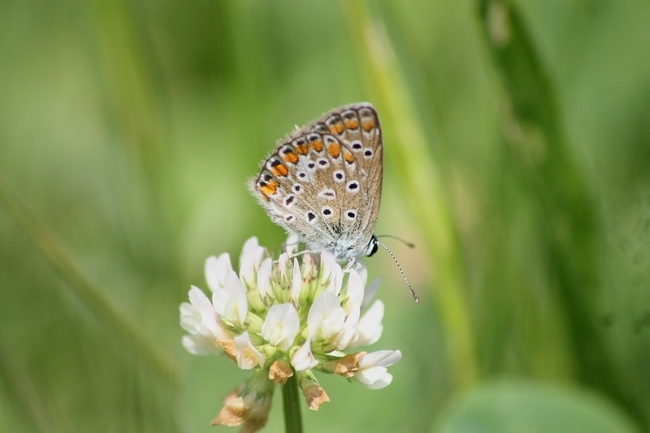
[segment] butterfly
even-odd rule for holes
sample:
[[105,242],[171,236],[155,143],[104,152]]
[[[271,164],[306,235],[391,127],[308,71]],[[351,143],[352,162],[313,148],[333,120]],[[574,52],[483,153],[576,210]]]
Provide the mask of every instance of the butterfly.
[[383,148],[382,133],[378,115],[372,104],[363,102],[348,105],[330,110],[314,121],[297,129],[279,142],[271,154],[261,165],[261,173],[249,183],[251,190],[273,222],[295,235],[313,252],[328,250],[339,260],[352,260],[359,256],[371,256],[376,253],[379,244],[374,230],[380,208],[383,173]]

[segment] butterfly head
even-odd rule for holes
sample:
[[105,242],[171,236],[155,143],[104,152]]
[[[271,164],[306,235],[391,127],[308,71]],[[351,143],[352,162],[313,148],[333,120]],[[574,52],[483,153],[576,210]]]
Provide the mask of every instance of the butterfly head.
[[369,257],[373,256],[378,250],[379,246],[378,240],[376,236],[372,234],[372,236],[367,246],[366,246],[364,254]]
[[302,238],[302,240],[310,251],[317,252],[324,250],[329,250],[339,260],[353,260],[359,257],[364,256],[368,257],[372,256],[377,252],[379,245],[378,239],[373,234],[367,242],[363,242],[358,239],[347,236],[343,236],[324,245],[320,240],[313,240]]

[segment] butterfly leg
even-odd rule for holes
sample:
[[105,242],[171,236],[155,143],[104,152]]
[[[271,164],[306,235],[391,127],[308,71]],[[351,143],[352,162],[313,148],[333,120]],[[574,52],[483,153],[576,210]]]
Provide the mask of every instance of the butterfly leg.
[[348,261],[348,262],[343,270],[344,273],[347,273],[353,270],[357,271],[362,268],[363,265],[358,261],[353,258]]
[[291,257],[298,249],[298,247],[300,242],[298,236],[294,234],[291,234],[287,239],[285,243],[282,244],[282,248],[284,252],[287,252]]

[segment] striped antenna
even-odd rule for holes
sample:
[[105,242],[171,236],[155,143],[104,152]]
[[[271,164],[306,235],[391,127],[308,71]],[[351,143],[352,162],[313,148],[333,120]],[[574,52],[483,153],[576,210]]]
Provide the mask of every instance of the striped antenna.
[[382,242],[376,241],[376,242],[386,250],[392,258],[396,264],[409,289],[413,298],[417,304],[421,301],[411,286],[401,266],[397,260],[395,256],[389,248],[384,244]]

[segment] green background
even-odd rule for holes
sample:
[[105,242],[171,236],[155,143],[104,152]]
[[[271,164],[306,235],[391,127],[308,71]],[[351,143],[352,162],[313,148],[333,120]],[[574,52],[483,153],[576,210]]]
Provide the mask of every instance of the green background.
[[[336,106],[366,100],[375,104],[381,116],[385,142],[385,174],[382,207],[376,231],[416,242],[415,250],[386,238],[423,302],[415,305],[388,254],[381,252],[367,262],[370,277],[384,280],[379,296],[386,304],[383,338],[370,349],[401,349],[404,359],[390,369],[395,381],[377,392],[338,377],[318,376],[332,401],[315,413],[302,408],[306,432],[650,432],[650,25],[650,3],[595,0],[431,1],[363,1],[163,0],[27,1],[3,0],[0,9],[0,432],[175,432],[236,431],[208,424],[221,408],[221,399],[248,376],[225,357],[193,357],[182,348],[178,309],[192,283],[206,289],[202,268],[206,256],[228,252],[236,259],[246,238],[257,236],[262,244],[276,249],[285,238],[244,187],[279,137]],[[277,392],[267,431],[283,431],[281,400]]]

